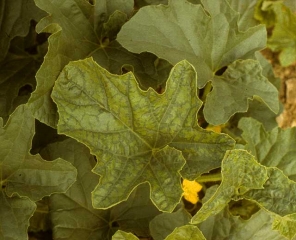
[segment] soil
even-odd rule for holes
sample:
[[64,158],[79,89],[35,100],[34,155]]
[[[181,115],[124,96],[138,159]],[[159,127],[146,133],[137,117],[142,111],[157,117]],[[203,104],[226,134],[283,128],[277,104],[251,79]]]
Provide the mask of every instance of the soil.
[[282,67],[278,60],[278,53],[272,53],[269,49],[265,49],[262,53],[271,64],[272,64],[275,75],[281,80],[280,99],[284,106],[284,110],[277,118],[277,120],[279,127],[284,128],[292,127],[296,126],[296,63],[293,64],[287,67]]

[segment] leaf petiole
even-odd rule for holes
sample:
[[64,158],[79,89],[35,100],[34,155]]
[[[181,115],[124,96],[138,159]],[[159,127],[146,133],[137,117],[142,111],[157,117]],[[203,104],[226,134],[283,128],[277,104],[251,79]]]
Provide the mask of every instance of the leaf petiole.
[[213,182],[221,181],[222,180],[222,176],[221,173],[216,173],[214,174],[210,174],[201,176],[196,179],[196,180],[198,183]]

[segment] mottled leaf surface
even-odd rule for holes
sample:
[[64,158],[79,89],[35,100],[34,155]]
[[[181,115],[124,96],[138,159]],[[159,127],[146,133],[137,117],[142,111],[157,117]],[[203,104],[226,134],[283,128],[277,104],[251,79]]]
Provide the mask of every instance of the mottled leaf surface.
[[296,199],[294,193],[296,189],[296,183],[292,181],[280,170],[274,167],[266,167],[258,163],[253,156],[244,150],[233,150],[227,152],[222,162],[222,183],[208,201],[205,202],[202,207],[193,218],[192,222],[197,224],[202,222],[212,215],[217,215],[231,200],[238,200],[244,198],[257,203],[262,208],[268,211],[271,216],[277,216],[277,225],[276,229],[282,232],[283,235],[294,235],[294,229],[290,229],[290,232],[283,228],[285,222],[289,221],[290,227],[295,223],[294,219],[289,217],[296,213]]
[[296,215],[295,213],[284,217],[281,217],[277,215],[274,216],[273,227],[273,229],[278,231],[286,238],[291,239],[295,239],[296,233]]
[[135,187],[144,182],[149,182],[151,189],[151,199],[159,209],[166,211],[172,211],[181,198],[182,191],[180,181],[180,172],[187,159],[187,163],[181,174],[192,178],[219,166],[225,151],[233,146],[233,140],[225,135],[206,131],[197,126],[196,114],[201,104],[196,94],[196,74],[192,66],[188,62],[183,61],[176,65],[172,71],[168,80],[166,91],[160,95],[152,89],[145,91],[140,90],[132,72],[121,76],[110,74],[90,59],[70,63],[64,70],[57,81],[52,94],[53,99],[57,103],[60,117],[58,131],[77,139],[87,145],[98,158],[98,162],[93,171],[101,176],[99,184],[93,192],[93,205],[97,208],[107,208],[126,199]]
[[243,130],[242,137],[246,142],[245,149],[251,152],[261,164],[270,167],[276,167],[280,169],[284,172],[286,176],[295,181],[296,179],[296,148],[295,150],[296,142],[296,128],[283,129],[276,127],[269,131],[267,131],[262,124],[254,119],[250,118],[242,118],[239,123],[238,127]]
[[167,77],[171,68],[171,65],[151,54],[136,55],[129,52],[116,42],[115,38],[117,33],[123,24],[127,21],[128,17],[133,11],[133,0],[119,1],[106,1],[108,0],[96,1],[92,6],[88,1],[82,0],[51,0],[47,1],[39,0],[35,0],[37,6],[48,13],[48,16],[44,18],[37,24],[37,32],[49,32],[53,34],[48,38],[49,45],[48,52],[41,67],[36,75],[37,87],[30,98],[29,105],[35,117],[42,122],[56,128],[57,120],[57,112],[56,105],[51,101],[50,94],[55,81],[64,67],[69,61],[82,59],[91,56],[101,65],[113,73],[120,74],[124,71],[134,71],[144,89],[150,86],[157,88]]
[[226,153],[222,162],[222,182],[216,191],[208,201],[204,203],[202,207],[192,219],[192,223],[200,223],[207,219],[209,216],[218,214],[230,201],[232,199],[239,199],[245,193],[253,189],[262,189],[265,182],[267,181],[268,177],[265,167],[256,162],[255,158],[246,151],[242,150],[231,150]]

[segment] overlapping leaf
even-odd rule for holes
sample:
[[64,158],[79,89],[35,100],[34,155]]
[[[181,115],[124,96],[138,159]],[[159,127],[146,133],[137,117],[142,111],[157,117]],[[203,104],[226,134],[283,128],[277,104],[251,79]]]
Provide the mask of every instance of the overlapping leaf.
[[82,239],[104,239],[109,240],[115,231],[117,226],[121,229],[127,231],[131,231],[136,234],[142,236],[149,236],[149,223],[152,218],[159,213],[149,199],[149,190],[146,186],[142,186],[132,193],[128,200],[120,204],[109,210],[100,210],[92,208],[91,192],[95,187],[98,181],[98,176],[90,171],[95,165],[95,161],[94,157],[90,155],[89,150],[83,145],[72,139],[68,139],[63,141],[54,143],[47,146],[41,153],[46,159],[54,159],[59,156],[71,163],[78,169],[78,173],[77,180],[65,194],[55,194],[50,197],[50,204],[51,218],[53,225],[53,234],[55,238]]
[[29,219],[33,214],[36,208],[35,203],[28,198],[20,198],[15,196],[13,197],[8,197],[2,189],[0,192],[0,210],[1,214],[0,221],[0,239],[9,239],[13,240],[26,239],[28,234],[27,232],[29,224]]
[[[279,59],[282,66],[288,66],[296,61],[296,35],[295,31],[296,25],[296,12],[295,14],[296,5],[294,1],[270,1],[260,0],[257,5],[255,15],[254,15],[260,22],[264,23],[269,27],[273,28],[271,37],[268,40],[268,46],[271,50],[276,52],[280,52]],[[288,7],[292,7],[291,9]]]
[[273,51],[280,51],[279,59],[282,66],[288,66],[296,62],[296,30],[295,32],[296,26],[296,13],[294,13],[287,7],[281,4],[271,4],[272,9],[276,15],[276,22],[272,34],[271,38],[268,39],[268,47]]
[[41,153],[45,158],[50,160],[58,157],[62,157],[76,167],[78,171],[77,180],[65,194],[55,194],[50,197],[50,204],[51,218],[53,226],[53,234],[54,238],[79,239],[87,239],[91,238],[96,239],[108,240],[112,237],[112,232],[109,228],[109,212],[93,209],[91,199],[91,192],[95,186],[98,180],[98,176],[92,173],[91,170],[95,164],[95,160],[90,154],[88,149],[84,146],[71,139],[69,139],[64,141],[51,144],[46,147]]
[[294,239],[296,235],[296,214],[291,214],[289,215],[284,217],[278,216],[274,216],[273,227],[273,229],[278,231],[284,236],[289,239]]
[[27,102],[29,98],[31,93],[34,89],[36,85],[35,75],[42,62],[42,59],[45,53],[43,51],[45,47],[42,45],[37,47],[38,52],[35,54],[31,54],[25,50],[27,49],[34,48],[36,34],[32,40],[30,34],[34,34],[32,29],[26,38],[15,38],[11,43],[10,49],[5,58],[0,64],[0,117],[2,117],[5,123],[7,121],[9,116],[14,110],[18,105],[22,104]]
[[262,69],[258,61],[252,60],[238,60],[228,66],[228,69],[224,72],[222,76],[215,76],[212,82],[213,90],[208,95],[204,107],[204,116],[212,125],[218,125],[227,122],[231,116],[238,112],[247,112],[248,108],[248,101],[256,97],[262,101],[275,113],[277,113],[279,109],[278,92],[276,88],[268,80],[262,73]]
[[247,0],[243,2],[238,1],[234,0],[227,0],[232,9],[241,14],[238,20],[238,27],[240,31],[244,31],[249,29],[250,28],[255,26],[259,24],[258,23],[256,19],[254,17],[254,13],[257,1],[258,0]]
[[232,199],[239,199],[243,194],[252,189],[262,189],[264,184],[267,180],[268,176],[265,168],[256,162],[255,158],[243,150],[233,150],[227,152],[222,162],[222,182],[221,184],[215,193],[208,201],[204,203],[202,207],[193,218],[192,221],[194,223],[198,223],[202,222],[208,218],[209,216],[218,214]]
[[139,238],[138,238],[134,235],[131,233],[129,233],[119,230],[113,235],[112,240],[139,240]]
[[132,73],[121,76],[110,74],[89,58],[82,61],[72,62],[65,68],[57,81],[52,94],[52,99],[57,103],[60,117],[58,131],[77,139],[87,145],[98,158],[98,162],[93,171],[101,176],[99,184],[93,192],[93,203],[96,208],[107,208],[126,199],[135,187],[144,182],[149,182],[151,187],[151,198],[158,208],[165,211],[172,211],[181,198],[180,171],[184,165],[186,158],[187,162],[181,174],[192,179],[203,173],[219,166],[225,151],[233,146],[233,140],[226,135],[205,131],[197,126],[196,114],[201,104],[196,94],[196,74],[192,66],[188,62],[183,61],[176,65],[172,71],[168,80],[166,91],[160,95],[151,89],[146,92],[140,90]]
[[[21,239],[28,225],[28,221],[37,206],[30,200],[36,201],[47,195],[57,192],[62,192],[67,190],[76,178],[76,169],[70,164],[61,159],[50,162],[45,161],[38,155],[31,155],[29,152],[34,131],[34,119],[25,105],[20,105],[11,116],[3,128],[1,121],[0,136],[0,141],[1,145],[0,154],[0,160],[1,200],[3,204],[1,204],[1,211],[7,214],[5,218],[2,218],[1,229],[8,226],[12,233],[4,233],[6,238],[11,234],[16,239]],[[22,196],[18,199],[15,195]],[[12,229],[18,229],[15,231]]]
[[269,132],[266,131],[261,123],[251,118],[242,118],[239,123],[238,127],[243,130],[242,137],[246,142],[245,149],[251,152],[261,164],[270,167],[276,167],[280,169],[284,172],[286,176],[295,181],[296,179],[296,148],[295,150],[296,142],[296,128],[292,128],[283,130],[277,127],[274,128]]
[[[243,59],[255,58],[255,52],[263,48],[266,43],[266,32],[264,26],[257,26],[250,28],[243,32],[239,31],[238,24],[238,20],[240,23],[240,29],[245,30],[249,25],[249,21],[239,20],[240,15],[231,8],[226,0],[217,2],[213,0],[203,1],[204,8],[200,5],[195,5],[190,3],[185,0],[180,1],[169,1],[169,5],[150,6],[140,9],[138,13],[128,22],[124,25],[118,35],[118,41],[130,51],[138,53],[148,51],[174,64],[181,60],[185,59],[193,64],[197,72],[199,78],[198,87],[203,88],[207,82],[211,81],[214,89],[212,93],[211,98],[206,100],[207,104],[204,109],[206,121],[214,125],[225,123],[235,112],[248,110],[247,99],[257,95],[264,99],[263,100],[274,112],[278,111],[278,103],[276,97],[271,104],[266,98],[269,94],[275,96],[278,92],[271,87],[267,80],[262,77],[258,63],[254,66],[250,67],[250,61],[240,61],[240,70],[232,71],[231,75],[225,74],[225,80],[224,81],[214,75],[220,71],[219,70],[228,66],[236,60]],[[261,86],[260,89],[268,85],[267,95],[255,91],[248,96],[235,93],[238,91],[244,93],[246,84],[251,85],[251,80],[244,76],[250,74],[251,67],[257,70],[252,74]],[[218,93],[228,92],[223,96],[227,101],[221,101],[221,96],[215,94]],[[224,83],[222,89],[218,86],[220,82]],[[230,104],[229,101],[233,102],[233,98],[237,105]],[[149,29],[149,35],[144,33]],[[239,63],[234,63],[235,67]],[[229,68],[233,68],[232,64]],[[231,96],[232,100],[228,100]]]
[[53,33],[48,40],[49,44],[48,53],[43,63],[36,76],[37,82],[37,87],[30,99],[29,104],[35,117],[42,122],[56,128],[57,118],[56,107],[50,98],[50,94],[55,81],[63,67],[72,60],[76,60],[91,56],[102,66],[112,72],[118,74],[126,70],[134,70],[144,89],[150,86],[156,87],[163,84],[163,79],[166,79],[171,67],[166,61],[160,60],[151,54],[146,53],[139,55],[132,54],[118,44],[115,40],[116,35],[122,25],[127,21],[128,17],[133,11],[133,1],[95,1],[95,5],[91,5],[88,1],[82,0],[66,0],[62,2],[58,0],[42,1],[44,0],[35,0],[38,7],[49,13],[49,15],[38,23],[37,28],[37,32],[48,32]]
[[189,240],[187,239],[196,240],[206,240],[202,233],[198,228],[198,227],[191,225],[186,225],[179,227],[175,228],[175,229],[169,236],[164,239],[167,240],[176,240],[174,239],[183,240]]
[[[215,193],[208,201],[204,203],[202,207],[192,219],[192,223],[200,223],[202,222],[212,215],[215,215],[221,211],[231,199],[236,200],[243,198],[257,202],[259,206],[265,209],[272,214],[276,214],[283,224],[291,214],[292,215],[296,213],[296,198],[294,194],[296,190],[296,183],[288,179],[288,177],[284,175],[282,171],[277,168],[271,167],[266,167],[256,162],[255,158],[244,150],[233,150],[227,152],[222,163],[222,182]],[[295,233],[293,228],[289,234],[294,235]],[[282,225],[277,230],[283,231]],[[286,231],[281,233],[287,235]]]
[[30,23],[31,20],[35,20],[37,22],[45,15],[43,11],[37,8],[33,0],[16,0],[12,1],[8,0],[2,0],[0,4],[0,10],[1,8],[0,17],[0,50],[1,48],[0,55],[0,62],[4,59],[8,51],[10,45],[10,41],[17,36],[22,36],[22,37],[26,36],[29,31]]
[[172,213],[163,213],[155,217],[150,223],[150,228],[151,236],[152,236],[154,240],[161,240],[165,239],[168,235],[172,233],[175,228],[185,225],[189,224],[189,223],[191,219],[191,215],[183,208],[182,208],[177,211]]
[[272,230],[272,218],[270,214],[264,210],[260,210],[256,213],[249,219],[245,220],[238,217],[230,214],[227,208],[226,208],[218,214],[210,217],[205,221],[198,225],[206,239],[219,240],[225,240],[227,239],[232,240],[241,239],[239,240],[262,239],[284,240],[286,239],[284,236],[280,235],[278,231]]

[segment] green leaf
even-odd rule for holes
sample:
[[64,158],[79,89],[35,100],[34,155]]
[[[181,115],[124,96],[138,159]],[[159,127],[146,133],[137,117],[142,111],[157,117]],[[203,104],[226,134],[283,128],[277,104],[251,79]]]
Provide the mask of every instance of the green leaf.
[[262,73],[262,69],[259,62],[251,59],[249,60],[238,60],[228,66],[227,70],[224,72],[222,76],[215,76],[212,82],[213,90],[208,94],[204,108],[204,115],[206,120],[213,125],[219,125],[227,122],[231,116],[238,112],[246,112],[248,109],[248,101],[256,97],[263,101],[274,113],[277,113],[279,109],[278,90],[274,87]]
[[82,61],[72,62],[65,68],[56,83],[52,95],[53,100],[57,103],[60,117],[58,127],[59,132],[77,139],[87,145],[97,157],[98,162],[93,171],[101,176],[99,184],[93,192],[93,205],[97,208],[108,208],[128,198],[132,190],[141,183],[149,182],[151,189],[151,199],[160,210],[167,211],[172,211],[181,198],[182,192],[180,181],[180,172],[187,159],[187,164],[182,174],[194,178],[203,173],[218,167],[225,151],[233,147],[233,140],[225,135],[206,131],[197,126],[196,114],[201,104],[196,94],[196,74],[192,66],[187,61],[182,61],[173,68],[167,83],[166,91],[161,96],[152,89],[145,91],[140,90],[132,73],[120,76],[111,74],[97,64],[90,58]]
[[26,36],[29,31],[30,25],[30,21],[33,20],[38,21],[44,16],[44,12],[37,8],[33,0],[16,0],[12,1],[8,0],[2,0],[0,4],[1,8],[0,17],[0,23],[1,27],[0,32],[0,62],[4,59],[8,51],[10,45],[10,41],[17,36]]
[[37,87],[33,93],[29,101],[29,105],[35,117],[42,122],[53,127],[56,127],[58,117],[56,106],[51,100],[50,95],[56,79],[64,67],[69,61],[83,59],[91,56],[101,65],[112,73],[119,74],[127,70],[133,70],[144,88],[151,86],[155,88],[162,84],[167,77],[171,68],[171,65],[151,54],[136,55],[129,52],[125,49],[115,40],[117,32],[126,21],[133,10],[133,0],[119,1],[95,1],[95,5],[90,4],[84,0],[66,0],[62,3],[58,0],[51,0],[47,1],[39,0],[35,0],[38,7],[50,14],[47,17],[42,19],[38,24],[36,28],[38,32],[49,32],[53,34],[48,38],[49,45],[48,52],[41,67],[36,75]]
[[168,0],[135,0],[135,4],[136,8],[139,8],[150,5],[167,4],[166,5],[168,4]]
[[295,12],[296,10],[296,5],[294,0],[284,0],[283,3],[284,5],[291,9],[292,12]]
[[191,225],[186,225],[177,228],[166,238],[164,239],[167,240],[176,240],[174,239],[183,240],[189,240],[187,239],[196,240],[206,240],[202,233],[198,228],[198,227]]
[[35,201],[39,200],[45,196],[49,196],[53,193],[60,192],[64,192],[75,182],[77,173],[75,168],[70,164],[66,162],[62,159],[58,159],[50,162],[45,161],[38,156],[27,156],[19,166],[19,169],[15,170],[6,180],[7,181],[6,192],[10,197],[16,192],[22,196],[27,196],[31,199]]
[[266,209],[283,217],[284,216],[296,213],[296,197],[294,193],[296,189],[296,182],[292,181],[280,170],[276,168],[267,168],[268,179],[263,186],[265,189],[254,189],[247,192],[243,195],[247,199],[254,200],[262,207]]
[[[250,60],[234,62],[239,59],[244,59],[255,58],[255,52],[265,47],[266,41],[266,31],[264,26],[257,26],[250,28],[243,32],[239,31],[238,24],[239,18],[239,14],[230,7],[227,1],[219,1],[219,3],[213,0],[203,1],[204,9],[199,5],[194,5],[184,0],[180,1],[169,1],[169,6],[150,6],[140,9],[138,13],[129,21],[124,25],[118,35],[118,41],[129,50],[136,53],[147,51],[151,52],[164,59],[174,64],[181,60],[185,59],[192,63],[196,70],[198,75],[198,87],[201,88],[205,86],[207,82],[211,81],[214,89],[205,101],[204,114],[207,122],[213,125],[224,124],[235,112],[246,112],[248,108],[247,99],[257,95],[262,98],[272,111],[278,112],[278,102],[277,98],[271,98],[278,94],[277,92],[262,75],[260,65]],[[253,92],[245,90],[247,83],[249,88],[254,82],[247,77],[251,72],[256,81],[259,89]],[[222,78],[218,76],[220,70],[228,66],[228,70]],[[247,21],[241,20],[240,28],[245,30]],[[266,94],[261,90],[266,87],[268,89]],[[149,35],[145,34],[146,29],[150,29]],[[239,65],[239,70],[233,69]],[[209,16],[205,11],[209,12]]]
[[27,232],[29,224],[29,219],[33,214],[36,208],[36,206],[34,202],[27,198],[20,198],[15,196],[13,197],[8,197],[2,189],[0,192],[0,210],[1,214],[0,221],[0,239],[9,239],[13,240],[26,239],[29,237]]
[[166,238],[170,233],[172,233],[175,228],[180,227],[189,223],[191,219],[191,215],[184,209],[182,208],[177,211],[172,213],[163,213],[155,217],[150,223],[150,228],[151,236],[152,236],[154,240],[162,240]]
[[227,152],[222,162],[222,183],[208,201],[206,201],[196,215],[192,218],[192,222],[196,224],[203,222],[211,216],[218,214],[231,200],[238,200],[243,198],[257,203],[262,208],[266,209],[272,216],[275,215],[277,220],[274,225],[275,228],[281,231],[283,235],[295,235],[295,229],[283,228],[285,223],[289,222],[289,227],[295,224],[293,217],[296,212],[296,198],[294,194],[296,190],[296,183],[292,181],[280,170],[274,167],[266,167],[257,163],[254,157],[244,150],[233,150]]
[[276,52],[280,51],[279,59],[282,66],[288,66],[296,62],[296,33],[295,28],[296,30],[296,13],[294,13],[287,7],[280,3],[275,3],[270,6],[272,10],[276,16],[276,20],[274,28],[272,32],[272,36],[268,40],[268,46],[271,50]]
[[[272,33],[268,40],[267,45],[271,50],[276,52],[280,52],[279,57],[280,62],[282,66],[288,66],[296,62],[296,46],[295,48],[296,40],[296,35],[295,31],[296,25],[296,13],[292,11],[294,10],[295,12],[296,6],[295,2],[287,1],[270,1],[260,0],[257,5],[255,14],[255,18],[261,22],[267,25],[267,27],[272,27]],[[293,5],[294,6],[291,10],[289,7]]]
[[275,214],[275,220],[273,224],[273,228],[279,231],[283,235],[292,239],[296,234],[296,228],[295,230],[296,222],[295,216],[296,210],[296,198],[294,194],[296,187],[296,183],[287,178],[282,171],[276,168],[268,168],[267,172],[269,177],[268,181],[264,185],[264,190],[252,190],[246,193],[245,196],[246,198],[254,200],[258,202],[260,206]]
[[255,158],[246,151],[244,150],[232,150],[226,152],[225,156],[222,162],[222,180],[221,184],[218,188],[214,194],[208,201],[203,204],[201,208],[197,213],[192,219],[192,223],[196,224],[202,222],[212,215],[218,214],[232,199],[237,200],[243,195],[252,189],[262,189],[265,183],[268,179],[266,168],[256,162]]
[[91,193],[97,182],[99,177],[91,172],[91,170],[95,164],[95,159],[90,155],[89,151],[86,147],[72,139],[68,139],[63,141],[50,144],[44,149],[41,151],[41,155],[49,161],[58,157],[62,157],[77,168],[78,172],[77,176],[77,180],[69,189],[65,194],[53,194],[50,198],[50,204],[51,218],[53,226],[53,234],[54,238],[63,239],[91,239],[89,238],[106,240],[110,239],[113,233],[109,228],[109,212],[93,209],[91,198]]
[[132,192],[127,201],[121,203],[117,205],[111,209],[111,222],[116,225],[118,224],[120,229],[125,231],[132,232],[138,236],[146,237],[150,237],[149,222],[161,213],[158,210],[153,204],[150,199],[150,190],[148,184],[143,184],[139,186]]
[[250,118],[242,118],[239,123],[238,127],[243,130],[242,137],[246,142],[245,149],[251,152],[261,164],[270,167],[276,167],[280,169],[284,172],[286,176],[295,181],[296,179],[296,167],[295,156],[296,152],[295,148],[296,140],[296,128],[292,128],[283,130],[277,127],[273,128],[270,132],[266,131],[262,124],[254,119]]
[[139,240],[139,238],[138,238],[134,235],[131,233],[129,233],[119,230],[113,235],[112,240]]
[[245,0],[244,2],[233,0],[227,0],[232,9],[239,13],[240,15],[238,22],[238,27],[240,31],[245,31],[254,26],[258,25],[258,21],[254,18],[254,13],[257,2],[257,0]]
[[8,119],[10,115],[18,105],[26,103],[29,98],[31,93],[35,88],[36,84],[35,75],[43,60],[43,56],[45,55],[45,50],[46,44],[40,45],[36,48],[37,35],[32,25],[28,34],[26,37],[16,37],[11,41],[9,51],[3,61],[0,61],[0,100],[0,117],[2,117],[5,123]]
[[34,119],[31,114],[31,113],[25,105],[20,105],[11,116],[4,127],[0,129],[0,141],[2,147],[0,153],[1,181],[2,189],[5,189],[6,194],[11,197],[15,193],[21,196],[26,196],[35,201],[40,200],[42,197],[47,196],[55,192],[62,192],[67,190],[76,179],[76,170],[72,165],[61,159],[50,162],[45,161],[38,155],[31,155],[29,152],[34,131]]
[[233,216],[230,214],[227,208],[226,208],[218,214],[210,217],[205,221],[198,225],[199,229],[201,230],[204,235],[206,239],[219,240],[234,240],[238,239],[242,240],[258,239],[286,240],[286,238],[280,235],[279,232],[272,230],[272,218],[270,214],[264,210],[260,210],[251,217],[250,219],[244,220],[239,217]]
[[[138,53],[148,51],[153,53],[162,58],[167,60],[173,64],[185,59],[193,64],[198,74],[199,79],[198,86],[200,88],[204,86],[207,82],[211,80],[216,71],[238,59],[243,59],[254,58],[254,52],[265,47],[266,39],[266,32],[264,26],[257,26],[249,29],[245,32],[239,32],[237,25],[239,14],[230,8],[229,4],[225,1],[218,2],[213,0],[203,1],[204,9],[199,5],[195,5],[183,0],[181,1],[170,1],[168,6],[161,5],[142,8],[139,11],[133,18],[124,25],[118,35],[118,41],[130,51]],[[149,35],[145,34],[149,28]],[[209,16],[205,11],[209,12]]]
[[276,17],[275,14],[270,6],[271,6],[275,3],[280,3],[277,1],[272,1],[258,0],[256,7],[255,6],[254,18],[260,22],[261,23],[265,24],[267,28],[274,26]]
[[283,217],[281,217],[277,215],[274,216],[273,229],[278,231],[284,236],[289,239],[293,239],[296,235],[296,214],[290,214],[290,215]]
[[90,155],[89,150],[83,145],[72,139],[68,139],[63,141],[50,144],[41,151],[42,156],[49,160],[54,159],[59,156],[63,158],[75,166],[78,170],[77,180],[65,194],[53,194],[50,198],[50,205],[51,217],[53,225],[53,233],[55,238],[80,239],[87,239],[91,238],[98,239],[110,239],[115,230],[117,225],[121,230],[130,231],[141,236],[149,236],[149,222],[159,213],[149,199],[149,190],[146,185],[142,185],[133,192],[127,201],[120,204],[109,210],[100,210],[92,208],[91,191],[96,187],[99,177],[90,171],[96,164],[94,157]]
[[44,197],[43,199],[37,202],[36,201],[37,208],[34,213],[34,214],[30,219],[30,223],[29,232],[38,232],[42,231],[43,232],[50,231],[52,227],[52,223],[50,218],[49,205],[49,197]]

